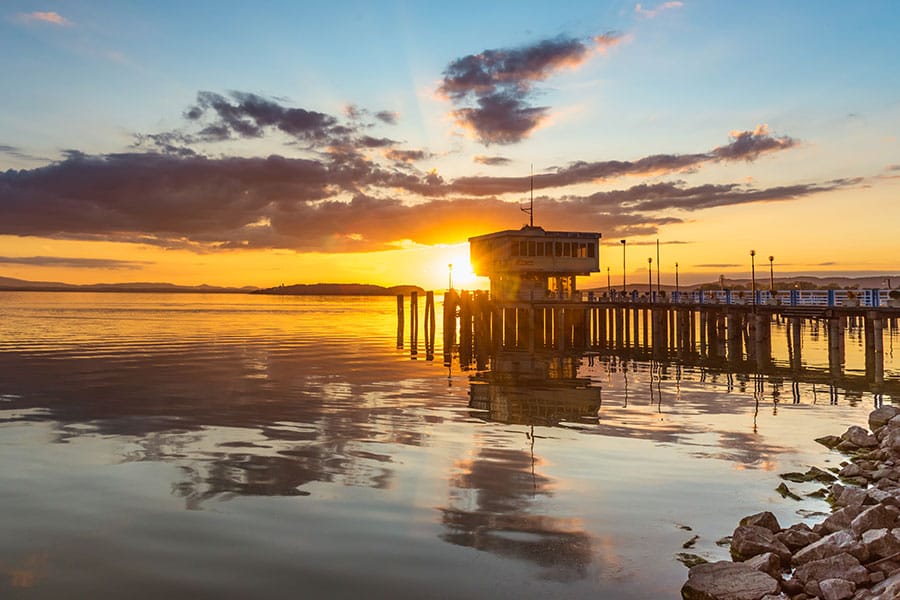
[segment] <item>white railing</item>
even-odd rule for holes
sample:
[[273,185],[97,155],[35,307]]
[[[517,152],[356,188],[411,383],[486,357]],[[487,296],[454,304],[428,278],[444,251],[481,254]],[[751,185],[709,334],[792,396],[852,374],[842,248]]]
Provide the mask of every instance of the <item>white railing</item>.
[[[839,307],[843,306],[874,307],[900,307],[900,299],[890,299],[890,290],[882,289],[867,289],[865,290],[778,290],[774,295],[768,290],[757,290],[755,304],[762,305]],[[642,294],[634,292],[624,294],[620,292],[583,293],[583,299],[590,302],[623,302],[665,304],[707,304],[754,305],[753,293],[748,291],[714,290],[698,291]]]

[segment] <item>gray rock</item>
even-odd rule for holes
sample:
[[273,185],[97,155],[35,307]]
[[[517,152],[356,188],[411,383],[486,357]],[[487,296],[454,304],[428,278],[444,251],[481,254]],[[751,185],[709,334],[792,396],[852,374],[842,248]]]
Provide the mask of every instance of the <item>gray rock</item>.
[[883,600],[895,600],[900,597],[900,573],[890,576],[873,586],[869,591],[872,599]]
[[849,554],[843,553],[831,557],[806,563],[795,570],[793,578],[803,585],[810,581],[819,581],[832,578],[841,578],[852,581],[858,585],[862,585],[869,581],[869,573],[866,568],[862,566],[858,560]]
[[830,449],[834,448],[842,441],[840,437],[832,435],[828,435],[813,440],[823,445]]
[[864,532],[872,529],[887,528],[892,528],[897,515],[880,504],[877,504],[866,509],[851,521],[850,528],[854,535],[858,537]]
[[900,415],[900,408],[889,405],[890,406],[883,406],[872,411],[868,417],[868,423],[870,430],[874,432],[884,426],[893,418]]
[[847,441],[860,448],[872,448],[878,446],[878,441],[875,436],[863,428],[858,426],[850,426],[846,432],[841,437],[842,440]]
[[851,463],[841,469],[839,473],[840,477],[844,478],[848,478],[857,477],[864,473],[863,469],[857,464]]
[[774,553],[769,552],[752,557],[744,562],[745,565],[756,570],[766,573],[776,579],[779,579],[781,575],[781,559]]
[[792,563],[795,567],[844,553],[850,554],[859,560],[865,560],[868,556],[866,549],[850,532],[842,530],[828,535],[798,551],[792,558]]
[[807,530],[797,529],[792,527],[776,534],[776,538],[788,547],[792,551],[798,550],[821,539],[821,536],[815,533],[807,527]]
[[862,536],[861,542],[866,548],[871,557],[884,558],[891,556],[900,552],[900,539],[896,538],[896,533],[900,533],[897,529],[891,531],[885,528],[873,529],[865,532]]
[[846,487],[836,483],[832,487],[832,496],[836,504],[843,507],[850,506],[860,506],[865,502],[867,497],[866,490],[854,487]]
[[830,534],[848,528],[853,519],[865,510],[865,507],[858,505],[849,505],[833,513],[823,521],[815,526],[813,529],[816,533]]
[[790,564],[791,552],[783,543],[776,539],[774,534],[767,528],[751,525],[737,527],[732,536],[731,554],[735,561],[739,562],[767,552],[771,552],[779,556],[784,564]]
[[747,516],[740,520],[739,525],[744,526],[756,526],[763,527],[769,530],[773,533],[777,533],[782,529],[777,519],[773,513],[766,511]]
[[856,585],[853,582],[838,578],[832,578],[823,580],[819,582],[820,594],[823,600],[846,600],[852,597],[856,589]]
[[681,589],[682,599],[687,600],[758,600],[765,595],[779,593],[779,582],[765,573],[751,568],[742,563],[735,563],[727,561],[720,561],[696,566],[690,569],[688,580]]

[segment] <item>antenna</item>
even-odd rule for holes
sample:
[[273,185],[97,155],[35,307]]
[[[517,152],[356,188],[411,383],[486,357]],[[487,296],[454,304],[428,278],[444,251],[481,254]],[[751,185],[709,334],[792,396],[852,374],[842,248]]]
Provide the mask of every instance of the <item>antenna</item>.
[[530,204],[528,208],[522,208],[520,205],[520,210],[524,213],[529,215],[529,228],[534,226],[533,214],[534,204],[533,191],[534,193],[533,170],[533,164],[531,165],[530,186]]

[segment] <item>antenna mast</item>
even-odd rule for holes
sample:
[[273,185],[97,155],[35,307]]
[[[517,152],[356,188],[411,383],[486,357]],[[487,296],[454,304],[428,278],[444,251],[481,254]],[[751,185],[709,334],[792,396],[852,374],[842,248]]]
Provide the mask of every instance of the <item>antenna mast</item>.
[[533,194],[534,190],[533,179],[533,164],[531,165],[530,188],[530,203],[529,208],[524,208],[520,207],[521,211],[529,215],[529,228],[534,226],[533,214],[534,202]]

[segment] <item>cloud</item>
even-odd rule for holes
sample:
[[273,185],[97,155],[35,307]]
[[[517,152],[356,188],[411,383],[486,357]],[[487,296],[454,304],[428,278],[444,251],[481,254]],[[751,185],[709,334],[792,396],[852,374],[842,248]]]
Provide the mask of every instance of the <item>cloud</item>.
[[712,153],[718,158],[726,160],[755,160],[760,154],[787,149],[796,146],[796,141],[789,137],[771,137],[766,124],[762,124],[752,131],[734,131],[730,133],[731,142],[727,145],[714,149]]
[[675,0],[676,1],[668,1],[650,9],[644,8],[641,3],[636,4],[635,8],[635,12],[642,17],[650,19],[654,18],[662,12],[666,10],[683,7],[683,2]]
[[469,131],[484,144],[510,144],[520,141],[529,135],[548,115],[549,107],[533,106],[533,83],[544,80],[562,69],[578,67],[591,57],[594,51],[606,48],[620,41],[621,36],[615,32],[593,37],[593,46],[585,40],[561,37],[514,49],[490,49],[454,60],[446,67],[438,92],[459,107],[451,113],[457,124]]
[[499,166],[509,164],[511,161],[511,159],[501,156],[493,156],[477,155],[473,157],[473,161],[477,163],[489,166]]
[[409,150],[393,149],[386,150],[385,154],[386,158],[395,162],[409,163],[419,161],[433,156],[432,154],[422,150]]
[[65,27],[73,25],[72,21],[55,12],[50,11],[46,12],[37,11],[29,13],[20,13],[15,16],[15,20],[23,24],[40,23],[47,23]]
[[0,144],[0,154],[4,154],[20,160],[29,161],[35,161],[42,162],[49,159],[34,156],[24,152],[20,148],[13,146]]
[[41,256],[19,257],[0,256],[0,264],[13,264],[43,267],[58,267],[92,269],[121,270],[136,270],[153,263],[146,261],[131,261],[111,259],[85,258]]
[[374,117],[386,124],[394,125],[398,122],[399,118],[399,113],[392,111],[380,111],[375,113]]

